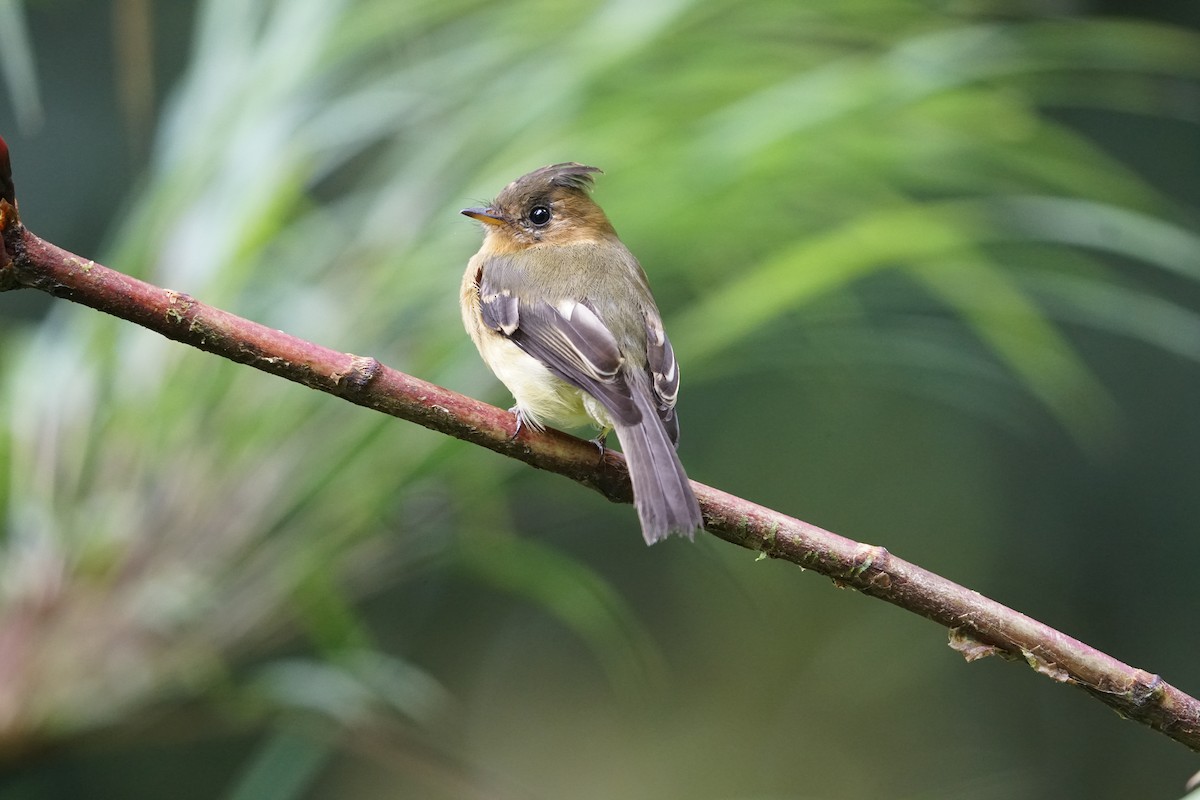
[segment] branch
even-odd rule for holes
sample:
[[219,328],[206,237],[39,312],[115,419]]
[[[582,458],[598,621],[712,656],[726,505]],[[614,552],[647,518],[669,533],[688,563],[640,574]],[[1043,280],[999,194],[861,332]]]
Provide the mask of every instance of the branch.
[[[325,348],[204,304],[187,295],[148,284],[67,252],[35,236],[21,224],[15,204],[6,146],[0,138],[0,225],[4,246],[0,254],[0,291],[29,287],[82,304],[158,332],[163,336],[483,447],[574,480],[619,503],[632,501],[624,458],[610,450],[599,461],[593,444],[553,430],[537,433],[527,426],[512,438],[515,420],[509,413],[384,366],[377,360]],[[1156,676],[1130,666],[1071,637],[937,575],[891,555],[885,548],[862,544],[694,481],[708,532],[728,542],[811,569],[847,586],[915,613],[949,628],[950,645],[970,661],[993,655],[1024,662],[1051,680],[1078,686],[1124,716],[1139,721],[1200,752],[1200,702]]]

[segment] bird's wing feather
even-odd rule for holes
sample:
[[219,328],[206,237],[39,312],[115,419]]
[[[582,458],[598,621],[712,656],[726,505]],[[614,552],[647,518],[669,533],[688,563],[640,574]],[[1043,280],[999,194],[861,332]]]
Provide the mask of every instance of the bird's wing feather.
[[555,305],[540,301],[522,301],[511,290],[494,287],[485,272],[480,289],[481,311],[484,324],[505,336],[564,380],[589,394],[599,401],[615,420],[628,425],[638,422],[642,417],[621,370],[624,359],[615,338],[589,304],[566,299]]
[[679,434],[678,420],[675,410],[680,382],[680,373],[671,344],[667,337],[661,320],[658,315],[649,313],[645,316],[647,339],[647,366],[651,374],[653,391],[657,404],[657,411],[665,426],[672,443],[678,444]]

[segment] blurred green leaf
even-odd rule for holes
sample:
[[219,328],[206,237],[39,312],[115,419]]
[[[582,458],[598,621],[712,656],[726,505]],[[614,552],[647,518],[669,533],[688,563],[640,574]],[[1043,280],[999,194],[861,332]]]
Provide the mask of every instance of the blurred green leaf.
[[15,115],[21,128],[27,132],[32,132],[42,124],[44,116],[30,35],[21,0],[0,0],[0,72],[8,89]]
[[511,537],[492,536],[485,539],[473,537],[461,552],[462,562],[475,579],[531,601],[556,618],[584,640],[616,689],[628,697],[643,697],[666,685],[667,672],[661,653],[629,604],[609,583],[584,564],[533,540]]
[[232,800],[295,800],[304,796],[333,752],[332,743],[291,731],[279,731],[265,742],[228,796]]

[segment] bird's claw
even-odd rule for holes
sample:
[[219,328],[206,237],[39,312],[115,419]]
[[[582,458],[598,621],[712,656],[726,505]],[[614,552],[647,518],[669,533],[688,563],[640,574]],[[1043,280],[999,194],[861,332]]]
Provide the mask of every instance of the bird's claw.
[[610,432],[608,429],[599,434],[596,438],[590,440],[590,442],[598,448],[599,454],[599,458],[602,462],[607,451],[607,439]]
[[518,406],[514,406],[508,410],[516,417],[516,423],[513,432],[509,437],[510,442],[514,441],[519,435],[522,429],[526,427],[532,428],[536,430],[541,427],[528,419],[524,411]]

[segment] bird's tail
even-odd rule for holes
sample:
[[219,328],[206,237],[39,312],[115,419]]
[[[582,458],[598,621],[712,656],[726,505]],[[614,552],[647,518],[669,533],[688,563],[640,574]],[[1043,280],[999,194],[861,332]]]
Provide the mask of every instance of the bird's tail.
[[700,508],[672,442],[647,391],[634,391],[641,419],[632,425],[616,423],[615,431],[626,459],[633,487],[634,502],[647,544],[652,544],[672,534],[679,534],[691,539],[703,522]]

